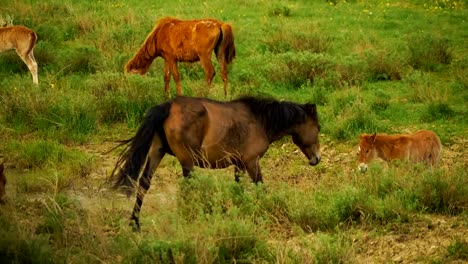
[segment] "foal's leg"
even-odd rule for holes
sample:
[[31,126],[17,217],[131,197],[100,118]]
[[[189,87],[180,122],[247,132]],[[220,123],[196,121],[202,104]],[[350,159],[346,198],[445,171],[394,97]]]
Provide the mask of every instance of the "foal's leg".
[[140,230],[139,215],[143,201],[144,197],[150,186],[153,173],[161,161],[165,154],[165,152],[160,148],[156,150],[151,149],[148,160],[143,173],[139,180],[139,185],[137,194],[137,198],[133,210],[132,215],[130,220],[135,222],[134,223],[130,222],[136,232]]
[[37,69],[37,63],[35,60],[32,49],[29,54],[23,54],[17,53],[18,55],[23,61],[27,66],[32,75],[33,81],[34,84],[38,84]]

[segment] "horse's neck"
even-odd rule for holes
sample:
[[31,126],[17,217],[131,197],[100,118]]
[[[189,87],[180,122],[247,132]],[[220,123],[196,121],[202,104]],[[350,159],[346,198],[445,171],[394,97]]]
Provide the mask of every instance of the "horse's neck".
[[395,145],[397,139],[395,137],[386,135],[377,135],[375,139],[374,146],[377,152],[377,156],[382,159],[388,162],[391,158],[390,154],[394,145]]

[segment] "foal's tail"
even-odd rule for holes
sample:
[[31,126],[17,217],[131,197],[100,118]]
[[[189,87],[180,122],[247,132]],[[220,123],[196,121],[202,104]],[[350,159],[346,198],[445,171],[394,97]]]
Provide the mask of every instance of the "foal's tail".
[[135,136],[127,140],[124,140],[116,147],[125,146],[125,149],[121,152],[111,176],[111,180],[113,181],[113,187],[116,188],[125,187],[133,190],[134,184],[138,178],[142,167],[145,163],[147,155],[150,149],[154,136],[160,136],[163,143],[163,148],[167,150],[169,149],[163,128],[164,121],[168,118],[171,106],[171,102],[167,102],[151,108],[147,113],[142,123],[136,132]]
[[438,136],[434,133],[433,134],[433,138],[431,152],[431,157],[432,157],[431,161],[431,165],[436,166],[437,166],[440,160],[441,153],[442,149],[442,145],[440,140]]
[[235,57],[236,53],[234,41],[234,37],[233,32],[231,25],[224,23],[221,26],[221,35],[216,47],[215,48],[215,52],[218,59],[222,59],[221,58],[225,59],[226,63],[228,64],[232,62]]

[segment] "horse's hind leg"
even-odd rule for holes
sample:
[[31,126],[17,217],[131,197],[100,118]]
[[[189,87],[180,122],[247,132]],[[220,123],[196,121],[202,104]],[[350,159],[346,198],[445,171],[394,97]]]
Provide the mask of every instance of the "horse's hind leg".
[[27,66],[32,75],[33,81],[34,84],[38,84],[37,67],[37,63],[34,57],[33,52],[31,49],[30,53],[26,54],[22,54],[18,53],[18,54],[23,61]]
[[133,210],[132,215],[130,220],[135,222],[134,223],[130,222],[136,232],[140,230],[139,216],[144,197],[150,186],[153,173],[161,161],[165,154],[164,150],[161,148],[155,148],[151,147],[149,155],[148,160],[143,173],[139,180],[139,185],[137,194],[137,198]]
[[173,77],[176,84],[176,89],[177,95],[182,95],[182,88],[181,84],[180,75],[178,69],[177,62],[168,60],[166,61],[169,63],[168,68],[169,66]]
[[215,75],[215,71],[213,65],[211,61],[211,56],[206,56],[200,56],[200,61],[205,72],[207,85],[209,88],[211,85],[211,83]]
[[223,55],[224,56],[219,59],[219,61],[221,74],[224,85],[224,92],[225,96],[227,96],[227,92],[228,78],[227,65],[226,61],[223,57],[225,56]]

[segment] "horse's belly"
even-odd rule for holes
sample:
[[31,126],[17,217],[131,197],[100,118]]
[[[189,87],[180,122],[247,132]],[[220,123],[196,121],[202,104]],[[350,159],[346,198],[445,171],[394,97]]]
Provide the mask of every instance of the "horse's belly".
[[241,159],[241,155],[236,153],[235,151],[226,151],[219,148],[213,147],[215,148],[203,148],[203,156],[198,159],[199,167],[218,169],[216,168],[225,168],[234,164],[238,164]]

